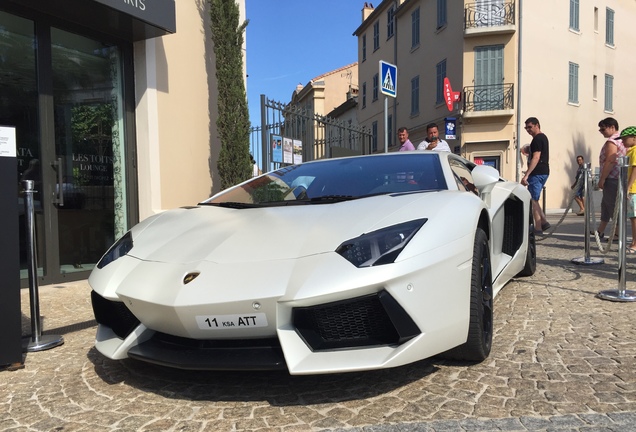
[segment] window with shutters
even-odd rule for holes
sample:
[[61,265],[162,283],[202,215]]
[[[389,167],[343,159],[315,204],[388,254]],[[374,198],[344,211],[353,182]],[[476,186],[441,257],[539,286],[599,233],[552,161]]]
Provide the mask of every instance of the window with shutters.
[[579,0],[570,0],[570,5],[569,24],[569,28],[576,31],[580,31],[579,24]]
[[613,83],[614,77],[611,75],[605,74],[605,95],[604,110],[608,112],[613,112]]
[[606,44],[613,47],[614,45],[614,12],[611,8],[607,8],[606,13]]
[[569,62],[569,68],[568,91],[568,102],[570,103],[579,104],[578,93],[578,77],[579,65],[573,62]]
[[444,91],[443,93],[444,85],[444,79],[446,76],[446,59],[443,60],[436,65],[436,104],[444,103]]
[[419,75],[411,79],[411,107],[410,114],[415,115],[419,114]]
[[503,64],[503,60],[504,45],[493,45],[491,46],[483,46],[475,48],[475,81],[474,102],[476,111],[493,110],[499,110],[504,108]]
[[420,45],[420,9],[419,7],[414,11],[413,11],[411,15],[412,27],[412,37],[411,48],[414,48]]

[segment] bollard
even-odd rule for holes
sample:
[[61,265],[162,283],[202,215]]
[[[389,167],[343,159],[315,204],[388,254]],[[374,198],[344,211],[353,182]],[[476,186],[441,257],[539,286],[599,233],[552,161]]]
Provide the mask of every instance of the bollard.
[[627,177],[629,158],[624,156],[618,158],[618,163],[620,167],[620,172],[618,190],[618,204],[619,206],[617,223],[619,228],[618,255],[618,289],[601,291],[597,295],[600,299],[612,301],[625,302],[629,302],[636,301],[636,291],[626,290],[626,224],[626,212],[625,205],[627,186]]
[[64,343],[62,336],[56,335],[47,335],[43,336],[40,323],[39,299],[37,275],[37,252],[35,230],[35,223],[33,199],[34,187],[34,180],[24,180],[22,183],[24,190],[26,233],[28,260],[29,289],[30,297],[31,325],[32,334],[30,339],[23,351],[29,352],[33,352],[51,349]]
[[590,196],[592,192],[590,185],[591,169],[591,163],[584,163],[585,172],[584,173],[584,197],[586,205],[585,207],[584,222],[584,257],[575,258],[570,261],[576,264],[588,265],[603,264],[604,258],[591,258],[590,253],[590,238],[589,234],[590,230],[590,220],[591,212],[595,210],[593,208],[590,212],[590,207],[589,203],[591,202]]

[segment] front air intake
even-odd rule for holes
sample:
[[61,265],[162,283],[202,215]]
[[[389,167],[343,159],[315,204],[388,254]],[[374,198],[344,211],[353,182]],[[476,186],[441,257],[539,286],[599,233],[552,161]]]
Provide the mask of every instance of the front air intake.
[[93,310],[97,323],[110,328],[120,338],[125,339],[140,323],[138,319],[133,315],[123,302],[113,301],[106,299],[95,292],[91,290],[91,298]]
[[315,306],[294,308],[292,314],[293,325],[302,338],[313,351],[351,348],[356,347],[390,345],[398,345],[405,342],[420,333],[419,329],[410,317],[391,295],[384,291],[374,294]]

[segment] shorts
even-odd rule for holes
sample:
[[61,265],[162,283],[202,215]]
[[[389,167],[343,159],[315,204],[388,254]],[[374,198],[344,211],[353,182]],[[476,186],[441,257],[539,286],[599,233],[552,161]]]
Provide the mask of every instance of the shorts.
[[581,186],[576,193],[576,197],[581,198],[585,197],[584,196],[584,186]]
[[532,200],[539,201],[542,190],[548,178],[548,175],[530,175],[527,180],[528,184],[527,188],[531,195]]
[[635,212],[636,204],[636,194],[628,194],[626,205],[626,214],[627,218],[632,218],[636,217],[636,210]]
[[609,222],[613,218],[615,209],[617,193],[618,189],[618,179],[609,178],[605,180],[603,187],[603,194],[601,204],[601,222]]

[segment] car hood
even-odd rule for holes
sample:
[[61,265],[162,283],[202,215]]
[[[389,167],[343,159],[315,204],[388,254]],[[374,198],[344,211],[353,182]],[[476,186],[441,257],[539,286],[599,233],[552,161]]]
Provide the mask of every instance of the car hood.
[[386,195],[336,203],[238,209],[204,205],[167,211],[148,219],[132,229],[134,245],[128,255],[144,260],[159,262],[172,262],[187,263],[205,260],[218,263],[247,262],[288,259],[335,251],[342,242],[384,227],[419,218],[432,218],[443,208],[449,197],[444,195],[455,192],[444,191],[396,195]]

